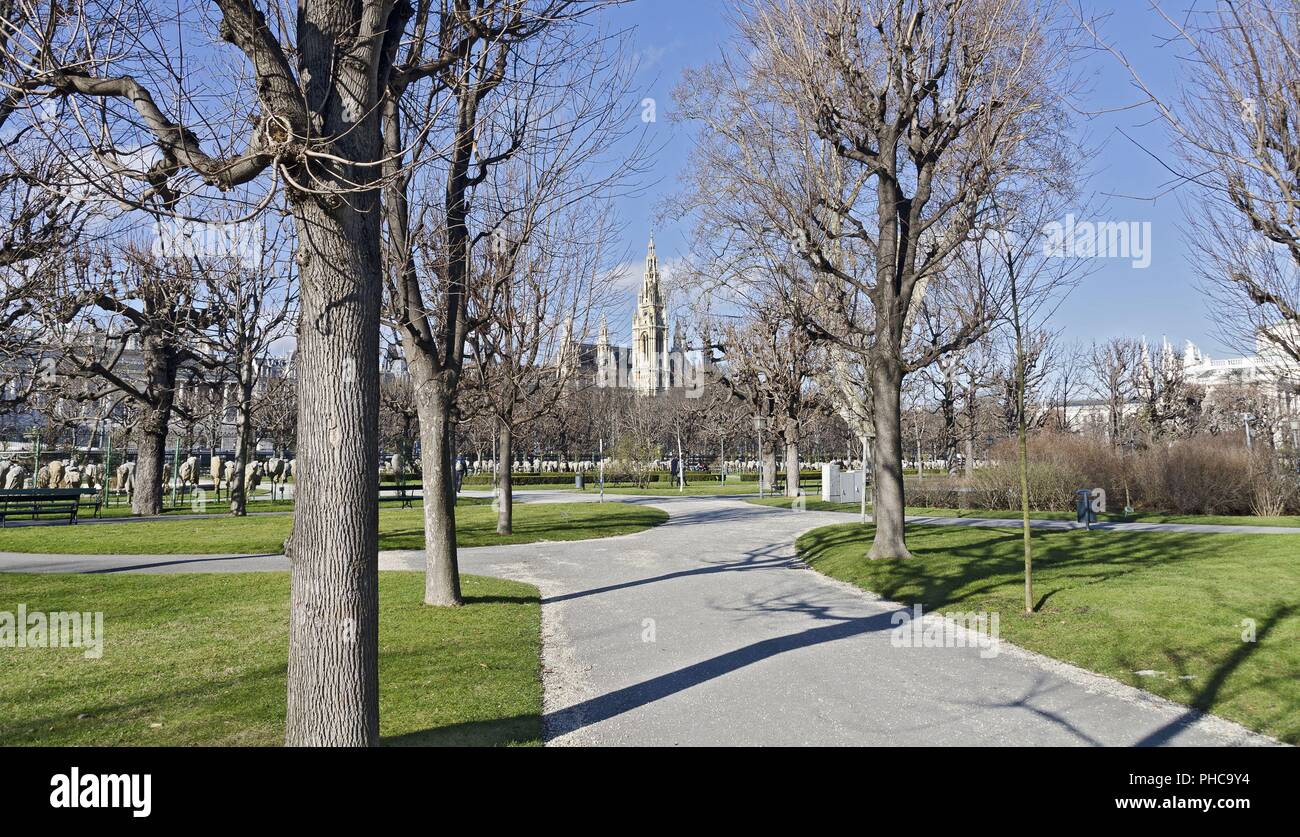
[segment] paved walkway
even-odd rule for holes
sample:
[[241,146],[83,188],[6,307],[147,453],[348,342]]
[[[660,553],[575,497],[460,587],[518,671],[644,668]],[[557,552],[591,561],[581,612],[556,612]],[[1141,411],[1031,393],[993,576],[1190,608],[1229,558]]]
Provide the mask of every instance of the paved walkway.
[[[806,569],[794,556],[793,539],[804,530],[852,518],[841,512],[790,512],[729,498],[609,498],[668,510],[669,522],[638,534],[592,541],[462,549],[463,570],[533,582],[542,590],[547,737],[552,744],[725,745],[729,744],[994,745],[1209,745],[1270,743],[1241,727],[1004,643],[998,656],[986,659],[977,648],[894,648],[890,641],[894,606]],[[281,556],[0,556],[0,565],[13,571],[172,572],[286,569]],[[385,552],[379,557],[382,569],[423,569],[422,552]],[[569,502],[586,498],[561,492],[521,494],[523,502]],[[946,518],[927,521],[949,525],[1000,525],[997,521]]]

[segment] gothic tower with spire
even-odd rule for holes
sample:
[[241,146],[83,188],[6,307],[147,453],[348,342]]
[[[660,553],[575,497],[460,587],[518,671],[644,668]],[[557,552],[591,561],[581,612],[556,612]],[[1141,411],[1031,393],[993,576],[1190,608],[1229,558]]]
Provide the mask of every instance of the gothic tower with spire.
[[595,346],[587,345],[588,369],[594,364],[595,386],[602,388],[630,388],[642,395],[657,395],[671,389],[691,386],[698,368],[690,362],[683,325],[678,321],[673,341],[670,346],[665,302],[653,236],[650,236],[642,285],[638,294],[632,320],[632,346],[628,347],[612,344],[607,320],[602,316]]
[[668,352],[668,331],[654,240],[652,235],[648,247],[643,283],[638,296],[636,311],[633,320],[633,386],[639,394],[655,395],[670,387],[670,378]]

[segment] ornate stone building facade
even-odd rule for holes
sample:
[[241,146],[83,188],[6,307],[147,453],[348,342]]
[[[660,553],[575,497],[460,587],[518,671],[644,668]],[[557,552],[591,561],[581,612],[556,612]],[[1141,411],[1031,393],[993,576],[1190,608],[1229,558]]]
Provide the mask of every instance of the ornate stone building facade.
[[632,343],[631,347],[612,345],[607,321],[603,317],[595,350],[595,382],[597,387],[612,388],[630,388],[643,395],[656,395],[671,389],[691,387],[697,369],[688,356],[682,325],[678,323],[670,346],[665,301],[654,242],[652,236],[648,246],[643,282],[638,294],[632,321]]

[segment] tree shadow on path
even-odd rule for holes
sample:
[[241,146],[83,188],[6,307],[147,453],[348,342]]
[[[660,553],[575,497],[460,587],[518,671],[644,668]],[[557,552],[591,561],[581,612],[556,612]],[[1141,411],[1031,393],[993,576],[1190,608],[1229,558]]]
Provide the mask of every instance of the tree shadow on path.
[[565,708],[548,716],[546,722],[548,738],[553,738],[616,716],[718,678],[761,661],[792,651],[834,641],[893,628],[892,613],[882,613],[869,616],[841,619],[833,624],[810,628],[793,633],[761,640],[674,671],[599,696]]

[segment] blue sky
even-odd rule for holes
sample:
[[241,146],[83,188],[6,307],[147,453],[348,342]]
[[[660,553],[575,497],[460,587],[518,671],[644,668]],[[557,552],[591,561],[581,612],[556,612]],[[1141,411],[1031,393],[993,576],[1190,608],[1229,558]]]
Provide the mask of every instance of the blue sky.
[[[1093,175],[1088,185],[1100,209],[1087,214],[1089,219],[1151,223],[1151,264],[1145,270],[1132,267],[1129,260],[1104,259],[1058,312],[1057,323],[1066,341],[1142,335],[1157,342],[1163,335],[1179,344],[1190,338],[1213,356],[1234,354],[1221,338],[1203,295],[1197,289],[1181,229],[1186,223],[1183,188],[1169,191],[1170,175],[1153,156],[1172,162],[1167,134],[1150,107],[1114,111],[1142,100],[1127,72],[1109,53],[1097,52],[1081,58],[1089,92],[1080,109],[1097,115],[1079,117],[1079,127],[1096,156],[1088,162]],[[627,249],[639,259],[652,223],[654,201],[674,191],[691,146],[690,127],[670,122],[665,116],[673,109],[672,90],[684,68],[712,60],[731,33],[723,0],[639,0],[610,13],[610,22],[617,27],[635,27],[634,43],[642,63],[640,86],[657,101],[658,119],[651,127],[655,139],[665,144],[653,170],[656,182],[641,199],[623,201],[620,209],[627,226]],[[1108,15],[1102,33],[1124,53],[1150,86],[1162,94],[1173,93],[1179,48],[1165,43],[1168,28],[1143,0],[1089,2],[1097,15]],[[659,222],[655,231],[660,260],[668,263],[685,251],[688,231],[671,222]],[[1166,4],[1176,14],[1184,7]],[[610,322],[617,332],[623,324]]]

